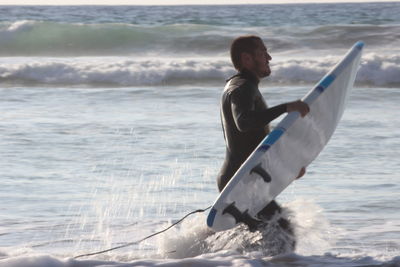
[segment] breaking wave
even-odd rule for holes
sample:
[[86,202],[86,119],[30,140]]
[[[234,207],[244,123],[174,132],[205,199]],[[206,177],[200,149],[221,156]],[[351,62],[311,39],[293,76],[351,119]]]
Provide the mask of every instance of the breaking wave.
[[[78,85],[101,86],[142,86],[165,85],[196,84],[214,84],[221,85],[225,79],[234,74],[233,68],[228,60],[216,58],[212,59],[196,58],[187,59],[163,58],[140,58],[136,59],[124,57],[82,57],[80,58],[10,58],[0,61],[0,81],[5,84],[44,85]],[[341,57],[331,56],[317,59],[298,59],[274,60],[272,66],[273,72],[268,82],[274,84],[315,84]],[[374,53],[364,54],[359,73],[356,80],[359,85],[390,87],[400,85],[400,56],[385,56]]]
[[119,56],[145,54],[166,55],[193,55],[200,54],[205,55],[226,54],[231,41],[235,37],[242,34],[254,34],[262,36],[271,50],[275,52],[284,52],[305,49],[311,50],[346,49],[358,40],[362,40],[371,48],[379,48],[398,49],[398,41],[400,37],[400,25],[330,25],[308,26],[282,26],[276,27],[268,26],[244,27],[220,25],[190,24],[142,25],[124,23],[104,23],[94,24],[57,22],[26,20],[11,22],[0,22],[0,56]]

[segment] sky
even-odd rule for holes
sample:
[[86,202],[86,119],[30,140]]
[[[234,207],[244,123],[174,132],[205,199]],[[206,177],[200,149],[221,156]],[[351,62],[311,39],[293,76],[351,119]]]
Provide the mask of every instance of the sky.
[[160,5],[180,5],[203,4],[264,4],[295,3],[306,3],[315,2],[319,3],[323,2],[327,3],[338,2],[400,2],[400,0],[27,0],[0,0],[0,5],[83,5],[81,4],[90,5]]

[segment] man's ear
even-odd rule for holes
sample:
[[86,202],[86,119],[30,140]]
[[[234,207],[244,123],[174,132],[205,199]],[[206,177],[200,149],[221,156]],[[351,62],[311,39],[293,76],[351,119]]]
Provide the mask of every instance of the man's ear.
[[253,65],[253,58],[250,54],[246,52],[242,52],[240,56],[241,62],[242,67],[249,69],[251,69]]

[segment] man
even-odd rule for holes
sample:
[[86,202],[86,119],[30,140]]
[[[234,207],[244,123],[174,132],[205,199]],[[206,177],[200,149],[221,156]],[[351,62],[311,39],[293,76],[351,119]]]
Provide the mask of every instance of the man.
[[[258,84],[261,79],[270,75],[271,70],[268,62],[272,59],[268,52],[266,47],[260,37],[256,36],[242,36],[235,39],[230,47],[231,59],[234,66],[238,73],[228,80],[223,92],[221,104],[221,117],[226,147],[226,154],[224,162],[217,179],[219,191],[222,191],[225,186],[242,164],[269,132],[269,128],[268,124],[282,114],[287,112],[298,111],[303,118],[309,111],[308,105],[300,100],[279,105],[274,107],[268,108],[258,88]],[[276,202],[272,201],[259,213],[259,217],[267,219],[271,218],[275,212],[280,211],[280,208]],[[306,169],[302,169],[299,174],[298,178],[304,175]],[[287,222],[282,221],[282,224],[287,224]]]

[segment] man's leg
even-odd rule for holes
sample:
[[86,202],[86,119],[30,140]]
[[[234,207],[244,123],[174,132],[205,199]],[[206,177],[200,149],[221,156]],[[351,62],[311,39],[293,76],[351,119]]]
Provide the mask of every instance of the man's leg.
[[[260,219],[265,222],[271,220],[274,215],[278,213],[278,214],[282,212],[282,209],[275,200],[273,200],[258,213],[257,216]],[[293,229],[290,223],[287,219],[283,218],[279,218],[278,223],[282,229],[286,230],[289,234],[294,234]]]
[[274,215],[275,213],[279,213],[281,212],[281,208],[274,199],[269,204],[264,207],[257,215],[260,219],[266,220],[270,220]]

